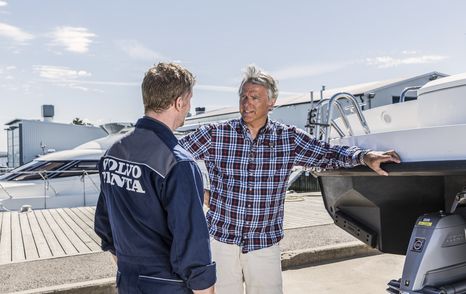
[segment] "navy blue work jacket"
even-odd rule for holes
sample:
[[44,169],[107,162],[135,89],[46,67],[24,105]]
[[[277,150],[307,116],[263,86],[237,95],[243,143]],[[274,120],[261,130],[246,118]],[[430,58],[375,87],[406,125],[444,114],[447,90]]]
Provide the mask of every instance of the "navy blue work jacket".
[[164,293],[156,289],[165,283],[180,285],[189,289],[200,290],[212,286],[216,281],[215,266],[211,259],[208,229],[202,208],[203,198],[203,185],[201,173],[191,154],[182,148],[169,128],[157,120],[148,117],[144,117],[138,120],[135,130],[113,145],[100,160],[99,166],[101,185],[101,192],[96,209],[95,222],[95,230],[102,240],[102,249],[110,251],[117,256],[119,270],[117,280],[128,278],[131,284],[154,284],[153,293]]

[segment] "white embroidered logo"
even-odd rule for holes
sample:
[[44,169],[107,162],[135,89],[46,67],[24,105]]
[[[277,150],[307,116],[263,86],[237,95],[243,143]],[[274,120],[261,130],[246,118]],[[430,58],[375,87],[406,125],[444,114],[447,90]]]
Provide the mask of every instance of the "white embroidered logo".
[[106,158],[103,162],[103,166],[104,170],[102,174],[104,182],[111,185],[116,185],[129,191],[140,193],[146,193],[143,188],[139,180],[142,174],[141,168],[137,165],[119,161],[110,158]]

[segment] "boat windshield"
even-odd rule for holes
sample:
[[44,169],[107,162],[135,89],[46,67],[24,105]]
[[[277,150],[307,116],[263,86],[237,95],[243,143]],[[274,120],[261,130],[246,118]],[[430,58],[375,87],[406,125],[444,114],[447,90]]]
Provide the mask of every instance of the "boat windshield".
[[54,178],[58,178],[81,175],[86,174],[93,174],[98,173],[98,161],[94,160],[90,160],[86,161],[79,161],[72,164],[66,167],[63,172],[59,173],[57,173],[54,177]]
[[18,168],[17,168],[0,177],[0,180],[16,181],[37,180],[48,178],[48,179],[55,178],[61,178],[75,176],[80,176],[84,174],[94,174],[98,173],[98,161],[94,160],[70,161],[71,160],[59,161],[47,161],[35,160]]
[[35,160],[28,163],[11,170],[0,176],[0,180],[7,180],[13,177],[11,176],[19,173],[31,170],[33,170],[38,167],[43,165],[46,162],[42,161],[39,161]]
[[50,174],[48,172],[56,171],[60,169],[64,166],[70,163],[70,161],[41,161],[37,160],[23,166],[8,173],[5,177],[9,180],[18,181],[31,180],[35,180],[42,179],[46,177],[50,177]]

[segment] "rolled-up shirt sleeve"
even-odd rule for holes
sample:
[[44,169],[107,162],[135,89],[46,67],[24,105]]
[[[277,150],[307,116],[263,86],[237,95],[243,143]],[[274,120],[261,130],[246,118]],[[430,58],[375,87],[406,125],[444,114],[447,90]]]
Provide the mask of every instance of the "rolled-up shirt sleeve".
[[167,212],[168,227],[171,232],[173,237],[173,241],[170,254],[170,259],[174,272],[178,274],[186,283],[189,288],[195,290],[199,290],[208,288],[214,284],[216,280],[216,266],[212,261],[209,236],[206,220],[202,207],[203,200],[203,188],[201,175],[199,169],[195,163],[190,161],[177,162],[165,179],[164,198],[165,208]]
[[205,125],[200,127],[195,131],[183,137],[179,140],[179,144],[185,149],[191,153],[196,160],[205,159],[208,155],[208,151],[210,147],[211,141],[211,131],[214,126],[213,123],[209,125]]
[[323,141],[317,140],[305,132],[297,128],[294,129],[295,159],[295,164],[308,167],[318,167],[328,169],[345,167],[343,168],[348,168],[361,165],[360,154],[363,152],[369,151],[355,146],[331,145]]

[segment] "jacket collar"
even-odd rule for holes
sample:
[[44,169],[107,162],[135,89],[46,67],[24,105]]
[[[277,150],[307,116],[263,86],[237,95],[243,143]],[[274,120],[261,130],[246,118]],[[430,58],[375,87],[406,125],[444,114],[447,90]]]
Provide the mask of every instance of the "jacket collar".
[[157,135],[161,137],[161,139],[172,147],[178,144],[178,140],[168,126],[163,123],[160,121],[150,117],[146,116],[144,116],[138,120],[136,124],[136,128],[140,128],[150,130],[157,134]]

